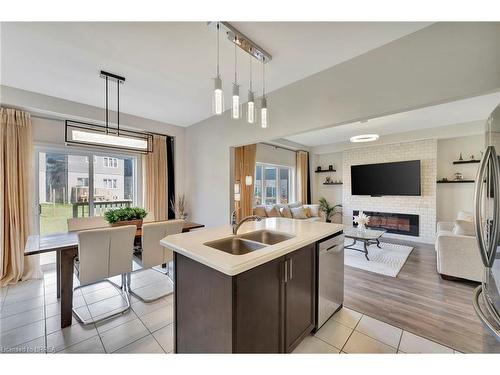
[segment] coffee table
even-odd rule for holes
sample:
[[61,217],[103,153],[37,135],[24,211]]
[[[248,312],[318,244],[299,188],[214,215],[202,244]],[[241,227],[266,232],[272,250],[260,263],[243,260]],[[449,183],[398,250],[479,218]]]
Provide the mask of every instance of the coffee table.
[[[387,231],[385,230],[361,229],[354,227],[349,227],[344,229],[344,236],[353,240],[353,243],[344,247],[344,249],[348,249],[358,251],[364,253],[367,260],[369,261],[368,252],[368,246],[372,244],[376,244],[381,249],[379,240],[382,235]],[[363,249],[358,249],[353,247],[358,241],[363,243]]]

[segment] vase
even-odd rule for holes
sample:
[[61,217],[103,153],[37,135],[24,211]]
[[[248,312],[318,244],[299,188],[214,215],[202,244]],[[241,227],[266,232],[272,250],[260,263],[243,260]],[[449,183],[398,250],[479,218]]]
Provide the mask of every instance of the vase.
[[366,228],[366,227],[364,223],[359,223],[358,225],[358,229],[361,230],[365,230]]

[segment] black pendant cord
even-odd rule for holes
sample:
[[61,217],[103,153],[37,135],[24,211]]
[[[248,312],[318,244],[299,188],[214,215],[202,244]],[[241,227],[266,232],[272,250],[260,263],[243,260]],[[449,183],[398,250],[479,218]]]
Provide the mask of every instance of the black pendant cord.
[[106,76],[105,79],[105,89],[106,87],[105,102],[106,112],[105,116],[106,128],[106,133],[107,135],[109,131],[108,130],[108,76]]

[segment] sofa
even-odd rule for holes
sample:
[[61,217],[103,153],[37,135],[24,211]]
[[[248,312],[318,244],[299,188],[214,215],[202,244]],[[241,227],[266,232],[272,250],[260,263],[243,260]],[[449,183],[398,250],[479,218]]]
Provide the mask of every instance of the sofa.
[[304,205],[300,203],[291,203],[289,204],[259,205],[254,207],[253,214],[266,218],[267,217],[282,217],[300,220],[311,221],[325,221],[319,209],[319,204],[312,204]]
[[464,211],[459,212],[455,221],[449,222],[437,222],[437,234],[435,244],[435,248],[437,259],[437,270],[443,279],[464,279],[479,282],[483,281],[484,275],[484,267],[481,259],[472,221],[472,214]]

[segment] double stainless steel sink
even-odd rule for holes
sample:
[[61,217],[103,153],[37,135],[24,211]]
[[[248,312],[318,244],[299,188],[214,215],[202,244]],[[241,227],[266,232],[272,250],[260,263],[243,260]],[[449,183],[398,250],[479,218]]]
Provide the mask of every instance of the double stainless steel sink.
[[273,245],[285,241],[294,237],[293,235],[269,230],[259,230],[257,231],[251,232],[204,243],[206,246],[235,255],[242,255],[263,248],[268,245]]

